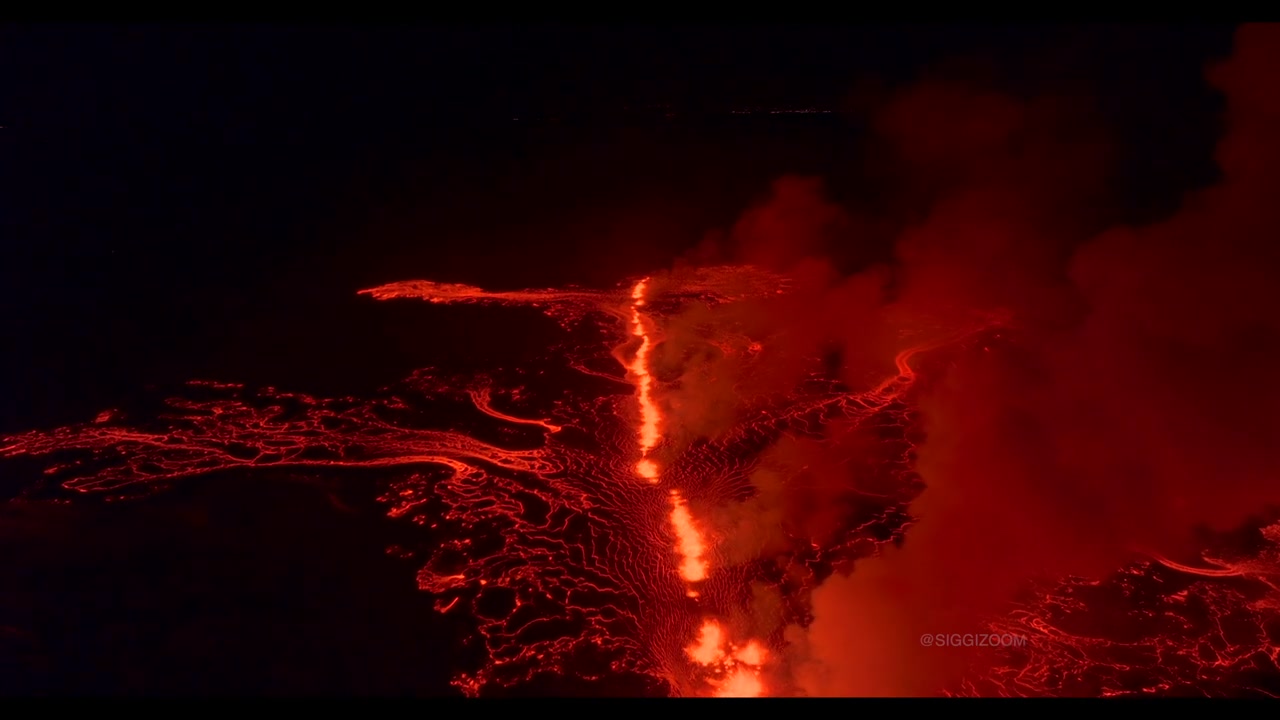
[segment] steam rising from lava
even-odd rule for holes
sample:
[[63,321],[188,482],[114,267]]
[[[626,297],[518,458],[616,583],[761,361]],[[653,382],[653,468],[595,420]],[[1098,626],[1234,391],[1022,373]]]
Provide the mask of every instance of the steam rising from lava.
[[[1250,552],[1216,549],[1207,568],[1193,527],[1235,528],[1280,499],[1276,454],[1280,297],[1268,281],[1280,273],[1280,219],[1272,201],[1280,187],[1280,105],[1268,82],[1280,69],[1280,30],[1249,26],[1240,32],[1236,56],[1210,74],[1229,101],[1228,130],[1219,147],[1222,181],[1189,197],[1179,213],[1152,226],[1107,228],[1097,212],[1106,187],[1106,138],[1052,100],[1022,101],[979,89],[929,83],[906,89],[881,109],[875,126],[899,173],[882,217],[850,211],[824,196],[820,180],[787,177],[731,230],[719,266],[690,261],[610,289],[499,291],[428,281],[399,282],[363,291],[375,299],[538,306],[562,322],[566,334],[546,357],[487,377],[445,379],[425,370],[373,398],[327,399],[206,384],[169,403],[165,417],[129,426],[110,412],[85,425],[0,438],[0,457],[55,456],[49,474],[71,489],[107,490],[236,468],[344,467],[374,474],[389,513],[424,527],[420,587],[439,596],[440,612],[470,611],[482,657],[456,681],[470,695],[525,683],[549,671],[590,678],[629,672],[660,679],[672,693],[717,695],[1116,694],[1127,692],[1275,693],[1280,651],[1277,525],[1252,524]],[[1026,635],[1029,647],[1000,653],[921,647],[921,635],[990,631]],[[894,228],[894,261],[846,273],[837,269],[850,244]],[[549,389],[547,379],[567,364],[601,386]]]
[[[1004,330],[947,359],[948,367],[919,388],[917,400],[923,423],[916,468],[928,487],[909,509],[918,522],[901,545],[814,590],[814,623],[793,631],[796,682],[811,694],[929,694],[957,680],[973,658],[964,653],[923,647],[915,640],[925,633],[975,632],[1031,578],[1106,574],[1143,551],[1187,555],[1191,528],[1201,523],[1227,530],[1280,499],[1275,367],[1280,358],[1280,299],[1272,280],[1280,275],[1280,219],[1272,201],[1280,187],[1280,107],[1267,81],[1280,69],[1280,30],[1248,26],[1240,31],[1236,56],[1210,73],[1229,101],[1227,132],[1219,147],[1222,181],[1189,196],[1179,213],[1152,226],[1100,229],[1077,210],[1092,206],[1105,182],[1106,144],[1055,114],[1052,102],[1024,102],[972,89],[927,84],[907,89],[882,109],[877,128],[911,176],[902,202],[920,209],[899,234],[895,264],[840,278],[815,259],[851,229],[885,224],[844,215],[811,180],[784,178],[768,204],[748,214],[733,235],[742,258],[766,258],[807,277],[804,291],[763,309],[690,312],[673,323],[694,347],[707,322],[742,328],[778,352],[764,368],[743,369],[735,355],[703,353],[701,367],[687,368],[671,405],[689,410],[688,428],[713,436],[733,399],[796,384],[804,371],[791,359],[826,352],[839,357],[842,380],[857,388],[893,347],[890,329],[938,339],[998,319]],[[734,545],[758,547],[762,558],[794,550],[808,541],[826,543],[851,481],[842,461],[857,454],[858,437],[830,427],[824,442],[778,446],[780,471],[761,468],[754,478],[760,494],[733,509]],[[778,485],[782,477],[809,476],[807,503]],[[1275,637],[1259,642],[1275,662]],[[789,526],[806,532],[781,538]]]

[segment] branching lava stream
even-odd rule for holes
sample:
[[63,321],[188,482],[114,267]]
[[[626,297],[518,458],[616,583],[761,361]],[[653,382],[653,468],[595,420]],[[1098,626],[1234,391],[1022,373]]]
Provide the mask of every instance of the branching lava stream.
[[[641,279],[604,292],[581,289],[492,292],[461,285],[412,280],[362,291],[376,300],[414,299],[440,304],[534,305],[561,322],[566,335],[540,366],[495,370],[483,376],[453,379],[422,370],[375,397],[327,399],[221,383],[197,382],[153,417],[127,418],[112,410],[85,424],[0,437],[0,458],[48,457],[46,475],[64,489],[108,494],[226,470],[304,469],[312,473],[338,468],[367,475],[391,516],[422,527],[420,589],[437,597],[436,610],[471,618],[478,660],[458,670],[455,685],[470,696],[517,689],[549,672],[594,680],[626,672],[655,678],[671,695],[738,697],[798,694],[789,677],[787,627],[804,627],[812,619],[809,592],[825,578],[909,532],[908,505],[923,487],[913,465],[920,431],[912,390],[950,352],[965,352],[1001,329],[996,321],[981,321],[960,336],[904,338],[895,373],[865,389],[850,388],[825,374],[817,357],[809,381],[789,393],[746,401],[730,430],[708,438],[685,432],[668,412],[674,383],[653,365],[669,317],[693,305],[722,306],[785,294],[791,281],[750,267],[733,266]],[[1265,694],[1275,687],[1278,639],[1276,584],[1280,539],[1273,524],[1259,553],[1226,559],[1206,573],[1167,560],[1121,570],[1110,579],[1069,578],[1038,589],[1014,615],[993,620],[993,627],[1025,635],[1032,641],[978,667],[959,688],[937,688],[939,694],[1026,695],[1143,693],[1182,688],[1205,694]],[[860,499],[828,540],[796,543],[798,549],[746,558],[725,547],[735,530],[722,511],[753,496],[752,473],[761,470],[763,452],[784,437],[819,439],[834,426],[863,428],[881,439],[865,466],[879,492],[850,489]],[[1145,617],[1145,636],[1112,638],[1071,628],[1117,586],[1131,602],[1124,612]],[[711,336],[717,350],[750,361],[759,339]],[[552,387],[565,367],[581,371],[582,387]],[[758,610],[765,595],[778,599],[768,615]]]

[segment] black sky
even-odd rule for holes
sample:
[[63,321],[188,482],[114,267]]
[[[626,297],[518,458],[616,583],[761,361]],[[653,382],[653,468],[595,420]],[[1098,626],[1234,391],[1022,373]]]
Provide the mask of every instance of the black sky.
[[[1125,141],[1130,204],[1157,213],[1209,173],[1218,99],[1200,82],[1203,65],[1229,51],[1231,27],[1034,26],[626,27],[28,26],[0,27],[0,60],[13,71],[0,81],[0,179],[5,201],[0,299],[12,386],[1,426],[12,429],[70,419],[53,408],[109,403],[114,389],[219,370],[208,337],[235,337],[248,346],[329,314],[357,288],[410,274],[493,284],[607,282],[666,263],[707,230],[728,223],[785,171],[825,175],[836,183],[859,167],[860,110],[876,93],[930,73],[959,73],[1021,93],[1074,93],[1090,99]],[[758,106],[824,107],[842,112],[816,120],[787,116],[731,122],[725,111]],[[319,325],[284,343],[284,353],[321,331]]]

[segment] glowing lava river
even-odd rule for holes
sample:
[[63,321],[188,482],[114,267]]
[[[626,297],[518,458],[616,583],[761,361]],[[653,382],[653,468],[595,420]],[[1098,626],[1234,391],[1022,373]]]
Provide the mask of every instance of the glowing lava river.
[[[788,280],[743,266],[642,278],[602,291],[580,289],[491,292],[463,285],[411,280],[362,291],[374,299],[419,301],[537,307],[560,323],[564,335],[543,357],[515,368],[496,367],[474,377],[443,377],[426,368],[371,398],[321,398],[225,383],[197,382],[150,416],[133,418],[108,410],[86,424],[0,437],[0,458],[48,458],[44,476],[59,488],[114,497],[188,477],[277,468],[355,473],[368,480],[393,518],[421,528],[419,587],[435,597],[438,612],[467,616],[475,662],[460,661],[454,684],[471,697],[513,691],[548,673],[590,680],[625,674],[644,676],[669,695],[739,697],[798,695],[788,660],[789,630],[812,622],[811,590],[832,574],[909,533],[909,505],[924,486],[913,466],[920,431],[912,391],[936,358],[970,348],[1001,328],[982,324],[960,337],[904,339],[896,372],[864,389],[848,387],[815,367],[794,391],[737,396],[738,407],[715,433],[695,432],[683,424],[680,387],[696,369],[696,357],[671,358],[665,346],[670,320],[692,307],[719,308],[787,293]],[[1280,649],[1275,580],[1280,561],[1280,531],[1264,529],[1269,544],[1245,559],[1225,560],[1208,572],[1158,558],[1101,579],[1070,578],[1039,588],[1014,615],[992,620],[992,627],[1033,638],[1027,646],[1009,649],[955,687],[938,687],[938,695],[1123,695],[1182,691],[1210,695],[1275,695]],[[784,548],[743,550],[741,505],[759,501],[752,479],[782,437],[821,441],[832,426],[861,428],[879,439],[858,461],[836,529],[825,538],[796,538]],[[1146,596],[1131,609],[1143,618],[1143,633],[1120,638],[1079,632],[1079,618],[1091,612],[1090,595]],[[708,325],[699,349],[749,370],[770,341],[726,325]],[[809,481],[799,475],[781,478],[784,489]]]

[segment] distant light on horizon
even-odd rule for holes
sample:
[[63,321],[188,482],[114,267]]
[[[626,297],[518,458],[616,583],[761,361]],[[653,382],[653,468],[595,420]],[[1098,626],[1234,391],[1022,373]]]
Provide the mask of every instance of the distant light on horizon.
[[732,114],[739,114],[743,115],[752,114],[769,114],[773,115],[782,114],[833,114],[834,110],[818,108],[761,108],[759,109],[737,109],[729,111]]

